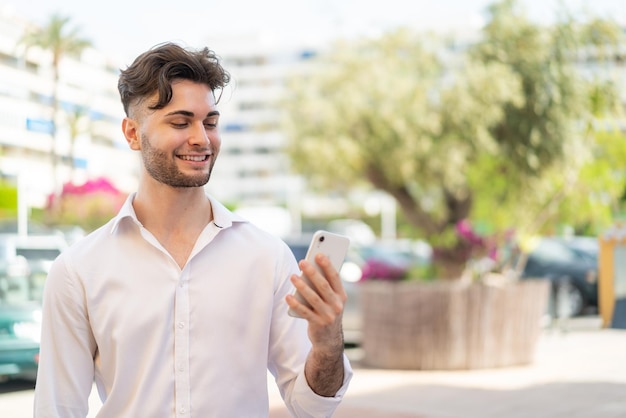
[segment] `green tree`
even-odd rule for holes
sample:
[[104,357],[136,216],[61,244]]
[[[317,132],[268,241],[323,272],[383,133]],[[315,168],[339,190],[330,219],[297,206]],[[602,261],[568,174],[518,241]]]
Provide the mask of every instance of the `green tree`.
[[13,219],[17,217],[18,205],[18,191],[16,186],[9,183],[5,181],[0,181],[0,219]]
[[589,117],[590,84],[575,72],[572,58],[580,44],[583,31],[569,21],[552,27],[542,27],[529,21],[514,1],[506,0],[493,5],[481,39],[464,54],[458,52],[444,63],[444,49],[432,39],[421,37],[406,30],[397,31],[376,39],[338,45],[319,63],[321,71],[296,79],[290,86],[291,94],[287,101],[287,127],[291,140],[288,150],[296,170],[308,176],[313,184],[346,188],[365,182],[392,195],[397,201],[404,215],[436,249],[436,263],[440,277],[453,278],[459,276],[472,252],[471,244],[458,236],[456,227],[465,219],[481,220],[491,231],[519,224],[511,215],[521,214],[529,228],[546,204],[547,177],[552,173],[565,172],[567,181],[576,178],[590,151],[587,130],[579,128]]
[[52,127],[51,134],[52,140],[51,153],[51,157],[53,181],[56,193],[58,187],[56,170],[58,162],[58,157],[56,149],[57,132],[57,128],[56,124],[59,110],[59,101],[58,94],[60,75],[60,64],[63,58],[67,56],[79,56],[87,47],[91,46],[91,41],[82,36],[78,27],[70,27],[70,18],[54,14],[44,26],[31,29],[24,34],[20,42],[27,50],[32,47],[38,47],[51,53],[52,60],[53,80],[52,105]]
[[[604,129],[612,117],[622,113],[617,87],[602,69],[624,42],[622,31],[614,22],[592,18],[587,22],[576,22],[565,12],[560,22],[547,29],[522,20],[516,1],[507,0],[490,6],[492,18],[485,28],[486,39],[471,50],[472,58],[479,61],[504,63],[521,78],[525,100],[523,107],[506,105],[504,119],[492,128],[491,133],[500,145],[501,155],[480,167],[474,174],[477,193],[482,194],[474,208],[473,218],[504,226],[513,219],[518,230],[527,235],[556,233],[561,225],[575,226],[581,233],[596,234],[611,222],[615,199],[624,186],[624,174],[618,165],[623,163],[619,132]],[[593,60],[598,63],[595,74],[587,81],[573,64]],[[503,210],[493,211],[494,196],[501,197],[496,201]],[[498,179],[490,185],[488,179]]]

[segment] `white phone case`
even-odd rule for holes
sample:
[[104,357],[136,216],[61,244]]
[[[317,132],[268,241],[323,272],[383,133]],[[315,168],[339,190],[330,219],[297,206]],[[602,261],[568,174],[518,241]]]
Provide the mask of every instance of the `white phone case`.
[[[322,230],[318,230],[313,236],[305,258],[321,272],[321,268],[315,263],[315,256],[319,253],[325,254],[330,260],[334,268],[339,272],[347,254],[350,242],[349,238],[345,236]],[[310,307],[307,301],[301,296],[299,292],[295,291],[294,294],[298,301]],[[289,308],[289,315],[296,317],[300,317],[298,313]],[[304,274],[302,279],[311,284]]]

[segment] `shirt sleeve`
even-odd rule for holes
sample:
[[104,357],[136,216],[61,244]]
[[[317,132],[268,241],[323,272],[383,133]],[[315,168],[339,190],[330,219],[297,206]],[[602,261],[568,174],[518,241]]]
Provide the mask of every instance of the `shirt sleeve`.
[[88,398],[93,385],[94,373],[94,360],[96,345],[89,323],[83,287],[78,279],[71,272],[67,264],[67,256],[64,252],[54,261],[45,283],[42,311],[42,329],[40,349],[40,358],[34,398],[34,418],[62,418],[86,417],[88,410]]
[[293,274],[299,272],[297,264],[289,249],[285,245],[287,252],[280,270],[280,282],[275,297],[274,319],[272,321],[272,331],[270,339],[270,356],[268,368],[275,378],[278,387],[287,408],[293,416],[301,418],[316,418],[331,417],[343,398],[353,374],[351,366],[347,356],[343,355],[344,378],[342,386],[334,397],[324,397],[315,393],[309,386],[304,373],[304,367],[311,345],[307,332],[307,322],[303,319],[288,316],[288,306],[284,297],[295,289],[288,278]]

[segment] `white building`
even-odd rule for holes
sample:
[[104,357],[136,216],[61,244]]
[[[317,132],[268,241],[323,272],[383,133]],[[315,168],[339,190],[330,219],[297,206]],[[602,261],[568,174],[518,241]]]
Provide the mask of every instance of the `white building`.
[[[59,109],[57,113],[55,142],[52,137],[53,123],[52,97],[54,88],[51,53],[37,48],[26,49],[19,43],[29,23],[0,9],[0,174],[5,179],[20,179],[29,207],[43,207],[49,194],[69,180],[79,184],[89,179],[105,176],[123,191],[131,190],[136,184],[137,162],[136,157],[128,148],[120,129],[123,112],[117,91],[118,68],[104,56],[92,49],[85,50],[80,59],[65,57],[60,64],[58,89]],[[78,115],[75,134],[70,133],[70,119]],[[57,155],[56,172],[53,171],[52,151]]]
[[[315,49],[283,43],[268,45],[258,38],[243,36],[239,38],[222,39],[223,45],[215,49],[232,78],[230,85],[224,91],[219,103],[222,146],[211,181],[207,186],[208,191],[223,201],[243,208],[248,215],[255,213],[252,208],[257,208],[261,222],[265,222],[268,213],[280,214],[276,207],[284,208],[290,215],[292,233],[299,233],[304,191],[304,180],[290,169],[290,162],[284,152],[287,139],[281,128],[282,115],[280,101],[284,96],[287,77],[295,71],[307,68],[308,60],[315,55]],[[275,219],[275,225],[282,223],[285,219]]]
[[284,83],[288,72],[301,60],[302,52],[295,50],[265,50],[251,46],[247,50],[238,48],[238,44],[234,42],[221,53],[222,63],[232,77],[231,85],[224,91],[220,101],[222,148],[215,169],[216,181],[208,186],[211,191],[227,201],[234,202],[240,201],[273,203],[287,201],[291,192],[299,187],[299,181],[289,174],[289,162],[284,154],[285,137],[280,128],[280,107],[278,102],[284,93]]

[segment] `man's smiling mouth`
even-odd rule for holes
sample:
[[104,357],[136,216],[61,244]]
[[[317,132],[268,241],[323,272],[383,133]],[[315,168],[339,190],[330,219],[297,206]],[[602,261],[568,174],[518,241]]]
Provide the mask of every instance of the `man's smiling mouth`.
[[198,162],[206,161],[207,160],[209,156],[208,155],[196,156],[182,155],[184,156],[179,156],[177,157],[183,160]]

